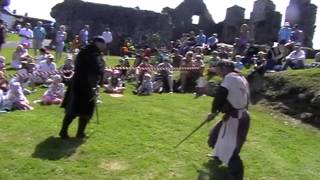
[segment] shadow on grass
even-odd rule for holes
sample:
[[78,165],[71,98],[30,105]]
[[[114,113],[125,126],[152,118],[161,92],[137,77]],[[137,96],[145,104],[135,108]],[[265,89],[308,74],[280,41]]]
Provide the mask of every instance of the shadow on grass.
[[53,137],[51,136],[46,139],[42,142],[37,145],[35,149],[35,151],[32,155],[33,158],[38,158],[46,160],[60,160],[60,159],[69,157],[76,152],[77,148],[82,145],[85,141],[80,139],[72,138],[65,140],[62,139],[57,137]]
[[219,162],[215,160],[210,159],[208,162],[203,164],[203,168],[199,170],[197,170],[198,172],[198,179],[196,180],[227,180],[228,178],[228,171],[226,167],[222,167],[220,162]]

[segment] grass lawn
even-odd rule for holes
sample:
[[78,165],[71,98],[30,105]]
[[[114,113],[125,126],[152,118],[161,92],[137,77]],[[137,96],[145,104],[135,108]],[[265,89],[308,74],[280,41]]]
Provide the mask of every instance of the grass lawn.
[[6,41],[11,41],[16,42],[21,40],[21,36],[20,38],[19,35],[11,33],[8,33],[6,39]]
[[285,79],[286,82],[294,86],[302,87],[306,87],[314,91],[318,91],[320,94],[320,85],[319,87],[320,81],[320,68],[312,68],[314,69],[298,70],[290,70],[286,72],[282,72],[271,74],[270,77],[276,80],[280,78],[283,79]]
[[[0,114],[0,179],[104,179],[143,180],[155,179],[159,180],[176,179],[183,180],[206,179],[223,180],[225,176],[225,169],[217,166],[205,156],[211,152],[206,143],[208,133],[213,125],[219,118],[202,129],[186,142],[176,149],[175,145],[198,125],[205,117],[210,108],[212,99],[208,97],[193,99],[191,94],[158,94],[148,97],[138,97],[131,94],[132,87],[130,85],[123,98],[113,98],[102,92],[100,99],[104,102],[99,105],[100,124],[96,124],[95,116],[87,129],[90,138],[83,142],[75,139],[67,140],[60,140],[57,136],[63,116],[63,110],[56,106],[46,106],[34,105],[36,110],[29,112],[18,111],[6,114]],[[246,178],[250,180],[314,180],[320,177],[320,159],[318,155],[320,147],[320,130],[301,124],[259,105],[250,108],[252,118],[248,141],[244,146],[241,155],[246,167]],[[38,92],[28,97],[32,101],[40,98],[45,89],[39,88]],[[70,135],[75,134],[77,124],[73,123]],[[108,59],[108,64],[114,64],[117,58],[113,57]]]

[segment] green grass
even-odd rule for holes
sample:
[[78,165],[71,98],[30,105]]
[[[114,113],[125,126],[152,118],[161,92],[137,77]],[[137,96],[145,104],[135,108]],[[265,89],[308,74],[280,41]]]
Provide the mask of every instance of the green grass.
[[285,72],[282,72],[271,74],[270,77],[275,80],[283,79],[289,84],[292,86],[303,87],[305,87],[314,91],[319,91],[320,93],[320,85],[319,87],[320,81],[320,68],[312,68],[314,69],[296,70],[289,70]]
[[[213,125],[219,118],[203,128],[190,139],[178,148],[173,148],[176,144],[197,126],[205,117],[210,108],[212,99],[207,97],[195,99],[189,94],[158,94],[148,97],[138,97],[131,94],[132,87],[130,85],[123,98],[113,98],[102,92],[100,99],[104,102],[99,105],[100,125],[96,124],[95,116],[87,129],[90,138],[84,142],[74,139],[61,141],[57,136],[64,113],[58,106],[46,106],[34,105],[35,110],[28,112],[18,111],[0,115],[0,179],[110,179],[136,180],[153,179],[159,180],[176,179],[183,180],[204,179],[210,177],[215,180],[223,180],[225,176],[225,169],[217,167],[214,163],[208,161],[207,154],[213,151],[206,146],[207,135]],[[293,121],[275,112],[270,111],[262,106],[255,106],[250,109],[252,118],[248,141],[244,146],[241,155],[246,167],[246,178],[250,180],[268,179],[283,180],[313,180],[320,177],[320,159],[318,155],[320,134],[319,130]],[[40,90],[27,98],[32,101],[40,98],[45,89]],[[77,122],[71,126],[70,135],[75,135]],[[118,58],[112,57],[107,61],[109,65],[114,64]]]
[[20,38],[19,35],[10,33],[8,33],[6,38],[6,42],[7,41],[17,42],[21,40],[21,36]]

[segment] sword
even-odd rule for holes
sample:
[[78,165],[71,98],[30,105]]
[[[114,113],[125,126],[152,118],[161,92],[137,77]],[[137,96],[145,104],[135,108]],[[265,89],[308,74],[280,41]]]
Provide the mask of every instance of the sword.
[[[196,132],[211,120],[206,119],[205,121],[204,121],[197,127],[187,136],[176,145],[175,148],[179,147],[180,145],[188,139]],[[215,113],[212,120],[219,114],[217,113]]]

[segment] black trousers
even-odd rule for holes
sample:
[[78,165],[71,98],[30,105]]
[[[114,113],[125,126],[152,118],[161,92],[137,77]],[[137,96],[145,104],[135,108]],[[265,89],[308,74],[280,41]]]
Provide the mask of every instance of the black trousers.
[[228,164],[229,174],[229,179],[232,180],[243,180],[244,174],[244,166],[242,161],[239,155],[239,151],[236,150],[230,160]]

